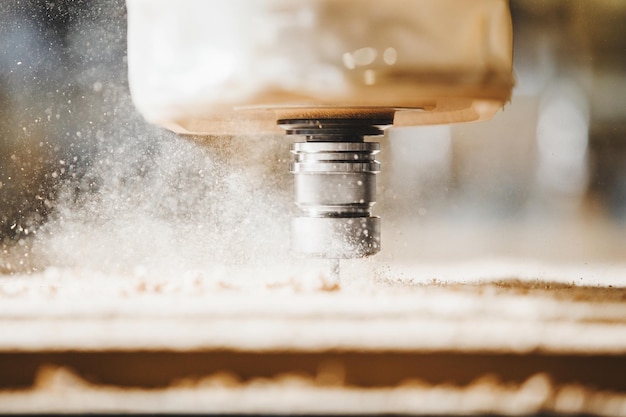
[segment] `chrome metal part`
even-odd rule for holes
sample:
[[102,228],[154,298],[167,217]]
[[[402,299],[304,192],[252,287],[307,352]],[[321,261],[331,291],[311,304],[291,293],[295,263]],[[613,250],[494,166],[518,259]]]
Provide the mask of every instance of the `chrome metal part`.
[[290,169],[294,175],[295,201],[303,215],[292,220],[291,233],[291,246],[294,251],[305,255],[335,259],[358,258],[372,255],[380,251],[380,219],[371,213],[376,200],[376,175],[380,170],[380,164],[375,158],[380,149],[379,142],[364,142],[364,136],[383,135],[381,125],[391,124],[391,119],[350,119],[279,120],[279,125],[286,129],[288,135],[303,135],[306,141],[291,144],[291,151],[294,156]]

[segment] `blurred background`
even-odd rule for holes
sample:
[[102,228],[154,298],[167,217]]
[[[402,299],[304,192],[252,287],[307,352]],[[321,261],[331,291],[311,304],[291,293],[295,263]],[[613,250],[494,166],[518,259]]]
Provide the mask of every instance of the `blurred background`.
[[[107,270],[136,270],[138,264],[202,269],[209,262],[231,264],[269,262],[284,258],[288,250],[289,217],[293,211],[287,139],[280,137],[213,138],[200,144],[147,124],[134,110],[128,90],[126,68],[126,18],[124,1],[40,1],[2,2],[0,9],[0,273],[31,272],[50,266],[82,266]],[[509,257],[575,262],[626,262],[626,4],[620,0],[516,0],[510,2],[514,29],[514,67],[516,83],[511,102],[488,123],[394,129],[383,142],[378,213],[384,219],[383,250],[376,261],[457,260],[486,257]]]

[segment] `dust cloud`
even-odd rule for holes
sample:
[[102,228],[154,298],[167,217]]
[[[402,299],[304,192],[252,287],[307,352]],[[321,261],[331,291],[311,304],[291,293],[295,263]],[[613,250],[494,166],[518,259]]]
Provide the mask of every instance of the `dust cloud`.
[[111,139],[103,138],[102,146],[80,182],[68,181],[63,187],[57,199],[55,212],[38,237],[33,252],[55,266],[87,268],[111,272],[142,271],[160,275],[176,273],[186,269],[205,269],[214,263],[231,265],[273,263],[288,258],[289,199],[279,186],[288,174],[287,170],[283,173],[279,149],[287,145],[277,140],[262,138],[212,138],[212,142],[203,146],[165,132],[150,132],[136,127]]

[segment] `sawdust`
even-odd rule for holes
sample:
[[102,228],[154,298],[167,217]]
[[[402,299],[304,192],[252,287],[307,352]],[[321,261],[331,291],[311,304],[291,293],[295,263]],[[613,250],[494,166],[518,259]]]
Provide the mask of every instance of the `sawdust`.
[[312,377],[297,373],[291,373],[244,382],[236,375],[227,372],[176,381],[167,388],[152,390],[99,385],[85,381],[69,369],[50,366],[39,370],[35,386],[27,390],[0,391],[0,407],[7,412],[108,412],[112,411],[155,412],[284,413],[404,413],[437,414],[470,413],[514,415],[540,413],[587,414],[602,416],[626,416],[626,396],[622,393],[600,391],[573,384],[564,385],[554,384],[546,374],[536,374],[520,384],[503,385],[497,378],[487,375],[477,378],[465,388],[446,384],[432,385],[419,380],[408,380],[395,387],[367,389],[345,385],[341,380],[340,370],[328,366]]

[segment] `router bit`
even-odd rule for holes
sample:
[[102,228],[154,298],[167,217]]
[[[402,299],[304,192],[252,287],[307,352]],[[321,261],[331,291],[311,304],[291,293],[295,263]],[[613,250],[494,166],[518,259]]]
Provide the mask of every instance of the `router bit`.
[[383,134],[383,128],[392,124],[392,116],[368,117],[293,119],[279,119],[278,124],[286,130],[287,135],[303,136],[305,141],[292,143],[291,150],[294,157],[290,169],[294,176],[295,202],[302,212],[301,216],[292,219],[291,230],[291,246],[293,251],[310,256],[334,259],[360,258],[376,254],[380,249],[380,218],[371,214],[376,200],[376,174],[380,172],[380,164],[375,158],[380,149],[379,142],[365,142],[365,136],[379,136]]

